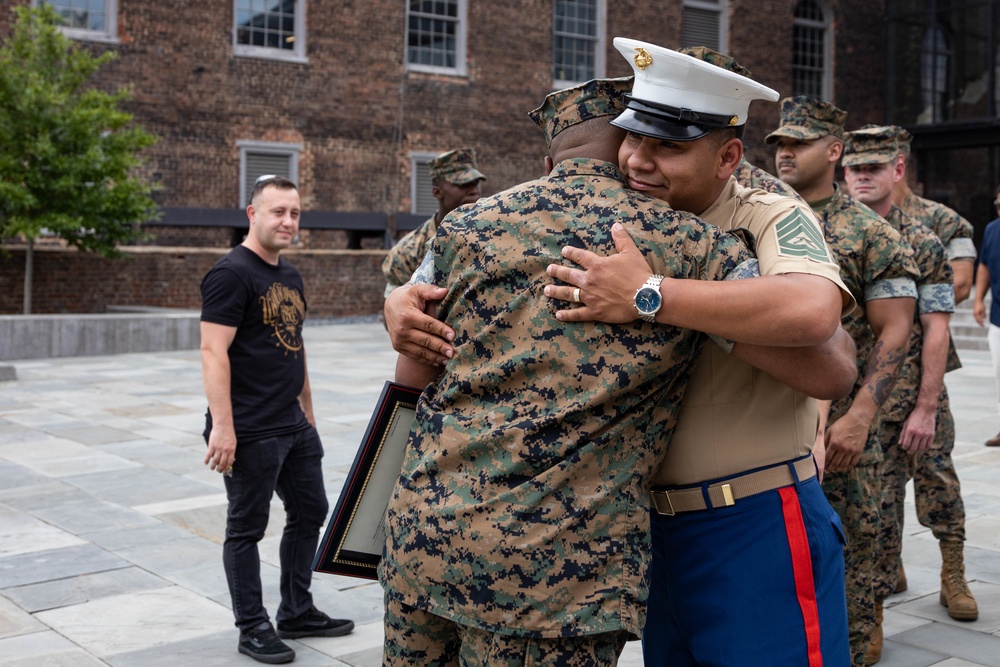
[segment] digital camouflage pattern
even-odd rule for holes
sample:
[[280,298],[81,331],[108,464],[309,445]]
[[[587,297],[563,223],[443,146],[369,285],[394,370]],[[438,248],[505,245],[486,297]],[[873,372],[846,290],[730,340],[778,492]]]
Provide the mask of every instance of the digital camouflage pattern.
[[907,214],[921,222],[937,235],[946,249],[949,262],[958,259],[975,260],[977,255],[973,240],[973,225],[957,212],[945,205],[919,196],[910,192],[899,207]]
[[678,49],[678,52],[691,56],[708,63],[735,73],[748,78],[753,78],[750,70],[742,66],[732,57],[718,52],[704,46],[696,46],[692,47],[686,47]]
[[[946,392],[938,404],[935,443],[930,450],[918,453],[910,462],[910,476],[914,481],[917,516],[921,524],[930,528],[937,539],[944,541],[965,541],[965,513],[960,484],[951,454],[955,441],[954,422]],[[968,261],[977,258],[972,239],[972,225],[950,207],[910,194],[902,203],[901,209],[927,226],[937,235],[946,248],[949,261]],[[949,354],[945,372],[961,368],[961,363],[953,342],[949,339]],[[900,534],[903,526],[903,511],[901,503],[896,511]]]
[[478,168],[474,148],[460,148],[440,154],[427,162],[430,179],[436,179],[441,178],[453,184],[462,185],[478,180],[486,180],[485,176]]
[[842,165],[846,167],[869,164],[881,164],[891,162],[901,154],[901,150],[896,131],[893,126],[865,126],[858,130],[845,133]]
[[548,263],[562,263],[561,247],[574,244],[605,255],[615,252],[610,229],[614,221],[623,223],[657,273],[682,278],[721,279],[751,258],[737,239],[652,199],[626,189],[621,172],[610,163],[578,159],[561,161],[548,177],[527,183],[454,211],[441,224],[434,242],[435,283],[448,289],[437,314],[456,330],[455,356],[421,396],[401,472],[386,514],[387,541],[379,577],[390,598],[478,629],[524,637],[570,637],[624,630],[638,637],[643,625],[650,546],[648,511],[648,481],[668,446],[687,376],[705,338],[703,334],[639,321],[626,325],[558,322],[554,313],[563,306],[543,295]]
[[[956,259],[975,260],[977,255],[973,240],[974,229],[972,225],[956,211],[945,205],[909,192],[905,198],[899,205],[903,212],[923,223],[935,233],[946,248],[949,262]],[[909,156],[911,148],[912,136],[905,128],[895,126],[900,149],[904,156]]]
[[[883,515],[895,520],[883,520],[878,542],[881,546],[881,555],[875,571],[875,591],[877,599],[884,599],[891,595],[898,579],[904,521],[904,507],[906,483],[914,478],[916,512],[920,523],[931,530],[937,540],[961,542],[965,540],[965,513],[961,490],[952,459],[955,439],[954,421],[946,388],[943,388],[939,398],[935,438],[930,449],[912,457],[897,446],[889,447],[882,467],[883,491],[881,506]],[[898,442],[904,425],[899,422],[884,422],[880,435],[883,442]]]
[[527,114],[544,134],[547,145],[551,145],[552,139],[566,129],[587,120],[604,117],[616,116],[625,109],[627,97],[632,88],[634,76],[609,79],[596,79],[549,94],[542,105]]
[[828,102],[806,96],[785,97],[781,102],[780,123],[778,128],[766,136],[765,143],[774,144],[780,137],[784,137],[803,141],[809,141],[831,135],[843,139],[844,134],[843,129],[847,113]]
[[[872,300],[888,298],[917,298],[916,280],[919,276],[912,250],[896,230],[872,210],[837,187],[833,196],[822,208],[815,211],[821,223],[826,241],[840,267],[840,276],[860,306],[842,319],[842,326],[851,336],[857,348],[858,378],[850,395],[832,403],[828,422],[832,424],[847,412],[866,378],[868,371],[867,364],[877,338],[868,321],[864,304]],[[882,455],[877,440],[870,437],[859,464],[868,465],[875,463]]]
[[[882,516],[879,539],[881,549],[876,566],[875,591],[880,600],[892,593],[898,574],[898,561],[901,550],[901,507],[905,494],[905,485],[914,464],[898,444],[903,424],[916,405],[921,379],[922,328],[919,318],[920,313],[954,312],[954,296],[951,269],[946,257],[944,247],[932,231],[893,204],[888,219],[913,246],[921,277],[918,283],[919,300],[908,352],[892,394],[880,413],[880,438],[885,454],[882,464],[883,489],[880,504]],[[943,388],[936,415],[939,422],[933,446],[951,450],[954,445],[954,430],[946,392]],[[964,507],[961,501],[957,477],[951,483],[940,480],[931,483],[932,487],[952,486],[944,494],[952,512],[962,512],[961,530],[964,536]],[[949,411],[943,423],[939,423],[943,407]],[[919,489],[914,495],[918,498],[923,495]],[[950,444],[943,441],[946,436],[951,438]],[[953,495],[958,495],[957,506]]]
[[386,296],[394,289],[408,282],[415,270],[419,267],[427,252],[428,241],[434,237],[437,227],[435,220],[436,214],[406,235],[389,250],[382,264],[382,270],[387,282]]
[[922,224],[904,213],[897,206],[893,205],[887,218],[888,222],[895,228],[914,250],[914,258],[921,276],[917,280],[918,297],[914,323],[907,354],[900,368],[899,376],[891,394],[880,412],[880,419],[903,422],[914,408],[920,386],[922,342],[923,336],[919,317],[921,313],[942,312],[953,313],[955,308],[952,271],[946,259],[944,247],[936,236]]
[[[900,205],[902,211],[925,225],[937,236],[945,248],[948,261],[975,261],[976,251],[972,240],[973,230],[972,225],[955,211],[946,206],[920,197],[910,192]],[[949,348],[946,373],[962,367],[953,341],[949,340]]]
[[[917,297],[915,278],[919,276],[913,257],[913,251],[902,239],[898,232],[868,207],[854,199],[837,187],[832,197],[815,210],[829,248],[840,267],[840,276],[860,306],[842,319],[842,326],[851,336],[857,348],[858,379],[850,395],[832,404],[828,421],[831,425],[846,413],[865,380],[876,337],[866,317],[866,303],[874,299]],[[877,419],[871,430],[858,466],[846,472],[826,472],[823,481],[824,492],[841,519],[847,538],[845,550],[845,581],[852,660],[855,665],[864,665],[863,657],[875,625],[872,569],[879,525],[878,500],[879,478],[877,464],[883,454],[877,440]]]
[[793,188],[764,170],[751,164],[744,156],[734,172],[733,176],[742,187],[760,190],[793,198],[804,203],[804,201]]
[[[952,457],[955,441],[955,423],[950,407],[950,400],[945,386],[939,399],[935,438],[931,449],[910,458],[909,477],[914,480],[916,513],[920,524],[932,530],[934,537],[941,541],[966,541],[965,513],[960,484]],[[901,532],[903,525],[903,508],[901,504],[896,510]]]
[[526,638],[492,633],[469,627],[458,628],[455,624],[439,616],[410,607],[387,596],[385,603],[385,638],[383,650],[383,667],[454,667],[458,665],[488,665],[492,667],[595,667],[615,664],[629,636],[623,631],[568,638]]
[[864,667],[864,653],[870,642],[875,625],[874,567],[879,555],[877,539],[880,527],[880,515],[881,479],[878,464],[858,465],[844,473],[825,473],[822,485],[825,495],[841,520],[850,545],[852,539],[859,541],[859,546],[845,549],[845,583],[847,599],[849,632],[852,663],[853,667]]

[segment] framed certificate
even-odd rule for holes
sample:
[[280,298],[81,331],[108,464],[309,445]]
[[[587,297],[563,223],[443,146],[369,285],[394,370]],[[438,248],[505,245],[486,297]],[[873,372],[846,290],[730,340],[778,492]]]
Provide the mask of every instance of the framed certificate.
[[384,519],[388,503],[400,473],[405,448],[421,390],[386,381],[373,413],[312,565],[313,571],[377,580],[376,569],[384,547],[385,539]]

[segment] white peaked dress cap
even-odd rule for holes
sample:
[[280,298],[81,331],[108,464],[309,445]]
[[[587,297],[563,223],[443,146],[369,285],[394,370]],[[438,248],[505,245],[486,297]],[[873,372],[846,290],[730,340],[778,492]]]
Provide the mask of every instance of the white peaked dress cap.
[[649,43],[631,39],[616,37],[613,44],[634,69],[635,79],[627,109],[612,122],[616,126],[643,135],[678,141],[694,140],[715,129],[741,126],[747,122],[750,102],[757,99],[777,102],[780,96],[778,92],[746,77],[708,63],[700,59]]

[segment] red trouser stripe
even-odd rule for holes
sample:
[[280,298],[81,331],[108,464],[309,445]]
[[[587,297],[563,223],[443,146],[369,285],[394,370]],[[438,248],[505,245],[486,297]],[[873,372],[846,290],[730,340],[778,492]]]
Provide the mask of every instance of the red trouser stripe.
[[782,508],[789,545],[797,597],[802,610],[809,662],[809,667],[822,667],[823,662],[820,644],[820,625],[810,550],[798,497],[795,487],[785,487],[778,490],[782,501]]

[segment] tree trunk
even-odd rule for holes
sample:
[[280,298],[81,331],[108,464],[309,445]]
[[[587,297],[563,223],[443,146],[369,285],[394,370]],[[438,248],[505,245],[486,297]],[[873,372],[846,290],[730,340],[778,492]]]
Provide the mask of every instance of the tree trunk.
[[23,299],[23,314],[27,315],[31,314],[32,306],[32,301],[31,297],[32,293],[33,257],[33,239],[28,237],[25,259],[24,294]]

